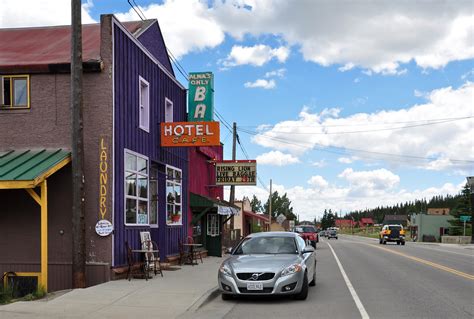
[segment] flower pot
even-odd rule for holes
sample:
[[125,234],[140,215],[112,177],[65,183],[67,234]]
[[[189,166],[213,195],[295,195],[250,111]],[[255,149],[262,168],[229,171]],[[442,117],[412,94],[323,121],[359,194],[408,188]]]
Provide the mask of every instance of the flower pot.
[[178,215],[171,215],[171,221],[174,223],[176,223],[180,221],[180,217],[182,216]]

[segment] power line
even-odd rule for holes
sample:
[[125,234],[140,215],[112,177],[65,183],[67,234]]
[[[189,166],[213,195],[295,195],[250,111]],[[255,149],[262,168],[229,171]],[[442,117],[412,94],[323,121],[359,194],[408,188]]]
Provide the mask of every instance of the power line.
[[135,6],[131,4],[133,3],[130,2],[130,0],[127,0],[127,1],[130,6],[135,12],[142,21],[146,20],[144,19],[145,18],[141,16],[139,12],[135,7],[136,5],[135,3]]
[[[294,132],[280,131],[272,129],[271,132],[274,133],[289,133],[297,135],[333,135],[350,134],[365,133],[385,131],[398,130],[412,128],[417,127],[428,126],[447,123],[457,121],[474,118],[470,116],[468,117],[459,118],[453,119],[447,119],[442,121],[434,122],[419,124],[409,125],[398,127],[384,128],[369,130],[346,131],[336,132]],[[299,128],[302,126],[286,126],[292,128]],[[325,128],[326,126],[322,124],[321,128]],[[282,126],[277,126],[280,127]]]
[[[466,119],[473,118],[473,116],[467,116],[463,117],[446,118],[430,119],[421,120],[405,121],[384,122],[372,123],[362,123],[346,124],[348,123],[342,124],[322,124],[319,126],[326,127],[344,127],[367,126],[379,126],[383,125],[402,124],[417,123],[436,122],[454,120],[461,120]],[[240,127],[245,128],[257,128],[262,125],[240,125]],[[284,127],[282,128],[288,127],[292,128],[296,125],[283,125],[279,124],[278,127]],[[297,127],[307,127],[311,128],[316,126],[314,125],[297,125]],[[270,126],[272,125],[267,125]]]
[[[272,140],[278,141],[282,143],[307,149],[311,149],[315,146],[321,147],[321,151],[345,155],[346,154],[345,150],[358,153],[366,153],[370,154],[395,157],[408,159],[427,160],[436,160],[433,158],[411,155],[403,155],[372,151],[358,149],[337,147],[338,146],[325,145],[317,143],[305,144],[300,144],[290,140],[282,138],[266,136],[261,134],[261,133],[248,130],[238,129],[240,131],[244,133],[265,138]],[[470,160],[456,159],[445,159],[452,162],[467,163],[474,163],[474,161]],[[328,148],[340,149],[342,151],[330,150]]]
[[[166,48],[171,62],[182,76],[187,80],[189,79],[188,73],[184,68],[179,62],[178,60],[173,54],[169,48]],[[138,6],[135,0],[130,0],[134,2],[132,6],[132,3],[128,0],[127,1],[131,7],[139,17],[142,21],[147,20],[145,15],[141,9],[139,5]]]

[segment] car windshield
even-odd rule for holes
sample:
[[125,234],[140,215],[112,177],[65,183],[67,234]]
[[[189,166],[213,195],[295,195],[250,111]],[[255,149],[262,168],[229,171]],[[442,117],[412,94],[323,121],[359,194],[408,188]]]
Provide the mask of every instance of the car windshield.
[[393,231],[394,230],[400,230],[403,228],[400,226],[389,226],[389,230]]
[[290,237],[252,237],[244,239],[236,249],[234,252],[234,255],[265,254],[297,254],[298,252],[294,238]]

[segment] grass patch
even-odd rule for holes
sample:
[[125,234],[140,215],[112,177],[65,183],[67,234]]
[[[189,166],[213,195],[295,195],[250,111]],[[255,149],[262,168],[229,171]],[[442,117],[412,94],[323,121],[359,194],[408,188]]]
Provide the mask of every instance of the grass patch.
[[9,288],[5,288],[2,286],[4,285],[0,286],[0,305],[3,304],[5,304],[11,302],[12,298],[12,290]]

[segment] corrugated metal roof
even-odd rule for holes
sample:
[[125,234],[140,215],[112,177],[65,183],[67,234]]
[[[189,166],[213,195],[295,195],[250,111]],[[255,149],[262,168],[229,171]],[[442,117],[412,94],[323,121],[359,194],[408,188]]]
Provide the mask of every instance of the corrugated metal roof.
[[[40,27],[0,29],[0,68],[4,70],[13,70],[27,67],[32,70],[41,71],[48,71],[48,66],[58,64],[69,64],[71,57],[71,27],[68,25],[64,26],[56,26]],[[89,24],[82,26],[83,54],[83,62],[89,62],[100,61],[100,24]],[[122,23],[131,33],[138,32],[149,25],[151,20],[137,21]]]
[[71,152],[61,149],[49,150],[44,149],[40,150],[24,150],[20,151],[16,150],[0,152],[0,182],[5,181],[29,181],[34,180],[38,177],[46,173],[60,162],[70,157]]

